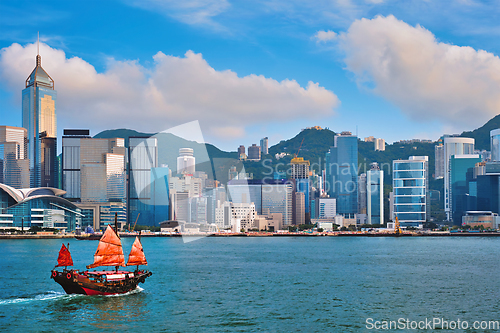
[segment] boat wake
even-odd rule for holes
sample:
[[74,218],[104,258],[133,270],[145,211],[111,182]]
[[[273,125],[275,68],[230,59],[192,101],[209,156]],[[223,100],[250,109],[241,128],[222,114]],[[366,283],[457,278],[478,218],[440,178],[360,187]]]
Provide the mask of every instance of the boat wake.
[[126,293],[120,294],[110,295],[106,295],[103,297],[118,297],[130,295],[139,293],[143,291],[144,289],[139,286],[138,285],[135,289],[130,291]]
[[0,299],[0,306],[4,305],[8,305],[22,303],[34,302],[51,300],[66,299],[72,298],[78,296],[82,296],[74,294],[70,295],[62,292],[50,291],[43,294],[32,296],[21,297],[8,299]]

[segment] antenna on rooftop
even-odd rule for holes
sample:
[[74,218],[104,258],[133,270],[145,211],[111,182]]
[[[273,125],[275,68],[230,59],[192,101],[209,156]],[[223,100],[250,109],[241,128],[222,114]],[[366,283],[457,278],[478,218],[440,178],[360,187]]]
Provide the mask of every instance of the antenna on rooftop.
[[37,55],[39,55],[39,30],[38,32],[37,47]]

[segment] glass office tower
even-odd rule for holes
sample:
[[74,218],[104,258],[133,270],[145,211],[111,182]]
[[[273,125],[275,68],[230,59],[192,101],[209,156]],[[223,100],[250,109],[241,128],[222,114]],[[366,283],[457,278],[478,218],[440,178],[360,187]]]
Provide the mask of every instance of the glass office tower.
[[137,219],[137,224],[142,225],[153,225],[154,218],[151,199],[152,199],[151,187],[152,181],[151,169],[158,167],[157,144],[157,138],[153,137],[129,137],[129,147],[128,174],[129,178],[128,187],[128,217],[129,223],[135,223]]
[[410,156],[409,160],[393,160],[393,190],[394,194],[393,211],[394,216],[392,218],[394,222],[396,215],[402,227],[405,226],[420,227],[427,219],[429,212],[430,204],[428,204],[427,190],[428,188],[428,156]]
[[30,181],[31,187],[38,187],[42,186],[53,187],[58,187],[57,141],[56,108],[57,93],[54,87],[54,81],[41,66],[41,56],[37,54],[35,68],[25,82],[25,88],[22,92],[22,119],[23,127],[27,129],[28,145],[27,150],[30,167]]
[[357,136],[353,136],[351,132],[343,132],[334,137],[334,147],[330,148],[326,167],[327,181],[329,183],[324,185],[329,189],[328,194],[333,198],[337,198],[337,213],[352,219],[357,212],[358,202],[358,140]]
[[451,220],[451,201],[452,191],[450,181],[450,164],[449,164],[451,156],[456,155],[469,155],[474,154],[474,147],[475,141],[473,138],[457,137],[445,137],[444,140],[444,205],[445,211],[447,215],[447,220]]

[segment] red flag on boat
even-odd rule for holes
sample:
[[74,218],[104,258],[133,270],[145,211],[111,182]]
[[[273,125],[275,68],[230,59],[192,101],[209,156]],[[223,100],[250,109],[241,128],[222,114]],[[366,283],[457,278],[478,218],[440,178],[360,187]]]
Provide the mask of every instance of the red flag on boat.
[[144,253],[142,245],[138,237],[137,236],[132,246],[131,252],[130,252],[127,264],[127,266],[142,265],[147,265],[147,262]]
[[94,263],[87,266],[88,269],[93,268],[100,266],[121,266],[125,267],[124,256],[120,239],[113,229],[108,225],[105,232],[101,238],[96,252],[94,256]]
[[58,265],[56,265],[56,267],[67,266],[73,266],[73,263],[71,255],[68,248],[63,243],[61,248],[59,252],[58,261]]

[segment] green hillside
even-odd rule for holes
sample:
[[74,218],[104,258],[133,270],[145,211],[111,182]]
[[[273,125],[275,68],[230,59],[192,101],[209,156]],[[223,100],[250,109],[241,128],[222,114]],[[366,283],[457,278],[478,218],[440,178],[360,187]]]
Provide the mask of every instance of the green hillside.
[[475,130],[471,131],[462,132],[461,136],[464,137],[475,138],[475,148],[479,150],[490,150],[490,131],[496,129],[500,128],[500,115],[497,115],[481,127]]
[[128,147],[128,141],[129,137],[137,136],[142,137],[149,137],[153,136],[157,138],[158,142],[158,165],[164,164],[169,166],[175,173],[176,169],[178,153],[180,148],[193,148],[197,164],[196,169],[200,171],[205,171],[211,179],[213,174],[213,169],[211,161],[223,159],[232,159],[236,158],[237,152],[225,152],[210,144],[201,144],[194,141],[186,140],[169,133],[161,133],[155,134],[138,132],[134,130],[126,129],[115,129],[101,132],[94,136],[94,138],[113,138],[117,137],[125,139],[125,146]]

